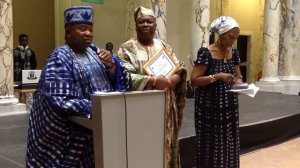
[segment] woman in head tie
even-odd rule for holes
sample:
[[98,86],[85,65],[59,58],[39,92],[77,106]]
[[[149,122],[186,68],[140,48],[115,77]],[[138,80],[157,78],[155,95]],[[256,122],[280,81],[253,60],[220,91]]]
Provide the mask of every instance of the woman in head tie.
[[[153,11],[150,9],[142,7],[137,7],[134,12],[134,18],[136,27],[137,39],[133,38],[122,44],[118,52],[118,57],[123,61],[125,66],[131,73],[133,84],[133,90],[146,90],[151,89],[166,90],[166,107],[167,107],[165,119],[165,168],[178,168],[180,165],[179,160],[179,156],[178,133],[181,125],[182,117],[182,113],[185,101],[186,79],[186,70],[176,57],[170,46],[161,40],[153,37],[156,29],[156,20]],[[162,75],[154,76],[148,76],[143,69],[143,67],[154,54],[164,47],[168,52],[180,66],[175,73],[168,78]]]
[[238,97],[237,93],[231,92],[229,91],[234,83],[242,83],[242,78],[239,66],[240,60],[237,49],[232,47],[239,35],[240,30],[238,24],[233,18],[226,16],[221,16],[212,22],[211,27],[211,31],[219,36],[217,41],[206,48],[200,48],[198,51],[197,58],[194,62],[195,65],[192,72],[191,82],[194,87],[196,87],[195,94],[195,125],[197,145],[196,148],[196,168],[218,168],[222,167],[227,168],[239,168],[239,126]]

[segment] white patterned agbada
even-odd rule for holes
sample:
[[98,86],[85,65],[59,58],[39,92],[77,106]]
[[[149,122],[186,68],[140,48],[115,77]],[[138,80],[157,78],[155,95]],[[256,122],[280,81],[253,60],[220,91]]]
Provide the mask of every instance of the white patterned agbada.
[[167,51],[180,66],[175,73],[180,76],[180,82],[176,86],[174,90],[170,88],[166,89],[166,104],[165,127],[165,164],[164,168],[179,168],[180,166],[178,135],[181,126],[183,115],[183,110],[185,103],[186,81],[186,75],[187,73],[182,62],[179,61],[172,50],[170,46],[161,40],[157,39],[153,39],[153,45],[149,46],[145,46],[139,43],[137,39],[131,39],[126,42],[122,44],[118,52],[118,56],[124,63],[124,65],[130,72],[133,84],[133,90],[144,90],[153,89],[146,86],[146,84],[149,79],[149,77],[144,70],[143,67],[152,56],[156,54],[156,52],[163,48],[165,48]]

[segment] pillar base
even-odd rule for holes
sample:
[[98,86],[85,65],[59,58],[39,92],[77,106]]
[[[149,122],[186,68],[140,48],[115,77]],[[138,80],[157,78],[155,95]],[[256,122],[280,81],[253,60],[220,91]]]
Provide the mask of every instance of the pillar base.
[[258,81],[267,82],[278,82],[281,80],[277,77],[263,77]]
[[19,100],[13,96],[0,96],[0,106],[4,106],[18,104],[19,102]]
[[26,105],[21,103],[18,103],[18,104],[6,106],[0,106],[0,116],[5,116],[16,115],[29,113],[26,109]]
[[266,81],[261,81],[261,80],[256,82],[256,86],[260,88],[260,91],[273,92],[281,93],[283,94],[298,95],[300,91],[300,80],[283,80],[274,82]]
[[277,82],[271,81],[273,82],[267,81],[260,81],[262,80],[258,81],[254,84],[261,89],[259,90],[261,91],[272,92],[283,93],[284,91],[284,86],[282,82],[280,81],[275,81]]
[[28,111],[26,109],[26,105],[18,102],[20,101],[17,98],[13,97],[8,97],[6,98],[1,98],[0,101],[0,116],[4,116],[15,115],[28,113]]

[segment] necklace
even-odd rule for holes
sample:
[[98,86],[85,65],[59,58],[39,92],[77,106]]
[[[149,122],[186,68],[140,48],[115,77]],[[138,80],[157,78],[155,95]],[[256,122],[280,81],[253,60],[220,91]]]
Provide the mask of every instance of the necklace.
[[219,40],[216,42],[214,43],[216,44],[214,44],[217,49],[218,50],[219,50],[220,55],[223,60],[224,63],[227,63],[229,58],[231,54],[230,52],[232,51],[232,46],[229,47],[225,49],[222,49],[223,47],[222,48]]
[[222,51],[223,59],[224,63],[227,63],[230,56],[230,53],[232,48],[230,46],[230,48],[223,50]]
[[226,62],[227,64],[228,56],[228,55],[225,55],[223,60],[225,64]]
[[230,47],[230,48],[225,50],[224,59],[224,63],[228,63],[227,62],[229,58],[232,54],[232,47]]

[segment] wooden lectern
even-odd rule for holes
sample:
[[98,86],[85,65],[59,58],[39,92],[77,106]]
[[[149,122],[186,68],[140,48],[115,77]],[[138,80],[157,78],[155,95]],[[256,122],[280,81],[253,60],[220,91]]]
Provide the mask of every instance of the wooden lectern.
[[92,119],[86,119],[79,117],[70,117],[71,120],[93,131],[94,144],[95,164],[96,168],[164,168],[164,137],[165,105],[165,91],[151,91],[121,92],[100,93],[92,95]]

